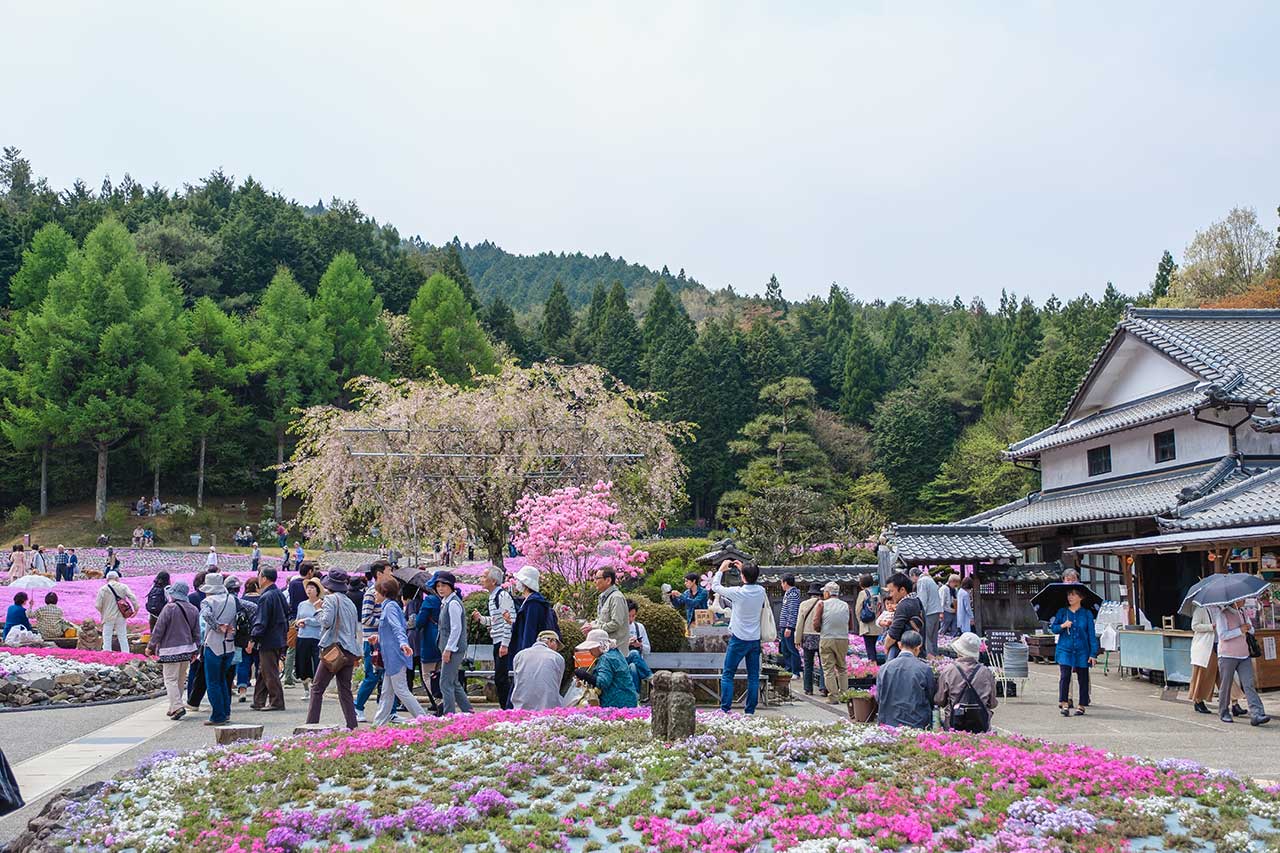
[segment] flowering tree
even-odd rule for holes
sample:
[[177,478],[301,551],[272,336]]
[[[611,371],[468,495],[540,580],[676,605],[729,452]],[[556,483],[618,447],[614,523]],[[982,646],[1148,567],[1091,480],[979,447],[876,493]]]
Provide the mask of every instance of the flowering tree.
[[292,428],[299,437],[296,451],[280,476],[285,493],[303,498],[302,522],[327,537],[378,528],[401,551],[411,551],[416,541],[465,526],[484,544],[492,561],[501,566],[511,513],[520,497],[577,483],[610,480],[622,524],[645,523],[671,511],[680,495],[685,468],[673,443],[691,436],[690,424],[651,420],[653,395],[629,389],[593,365],[537,364],[527,369],[508,362],[497,375],[474,376],[472,385],[462,388],[438,378],[421,381],[352,380],[353,410],[322,406],[306,410]]
[[541,572],[557,575],[565,581],[569,591],[569,605],[579,617],[587,617],[596,594],[591,584],[591,573],[598,568],[612,567],[621,578],[641,575],[647,553],[633,549],[628,542],[623,525],[616,520],[619,508],[612,498],[612,482],[598,481],[589,489],[575,486],[556,489],[546,494],[527,494],[520,499],[511,515],[515,544]]

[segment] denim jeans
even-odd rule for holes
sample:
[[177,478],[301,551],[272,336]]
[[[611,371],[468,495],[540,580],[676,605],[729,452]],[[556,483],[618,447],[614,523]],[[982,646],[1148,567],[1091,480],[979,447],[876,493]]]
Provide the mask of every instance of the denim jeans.
[[630,667],[635,688],[638,696],[639,695],[641,682],[652,677],[653,672],[639,651],[633,649],[627,654],[626,659]]
[[206,646],[203,653],[206,690],[211,708],[210,720],[217,723],[226,722],[230,717],[230,693],[228,685],[227,675],[235,653],[219,655],[214,653]]
[[803,660],[795,644],[794,629],[792,629],[792,636],[787,636],[784,628],[779,637],[779,646],[783,659],[783,668],[795,675],[800,675],[803,669]]
[[258,654],[256,651],[250,654],[242,651],[239,662],[236,668],[236,682],[238,687],[247,688],[250,684],[250,678],[252,673],[256,670],[258,663]]
[[366,639],[363,648],[363,658],[364,674],[358,690],[355,702],[355,706],[358,711],[363,712],[369,697],[380,684],[384,675],[384,670],[373,668],[372,655],[372,646]]
[[721,711],[728,712],[732,705],[735,674],[744,657],[746,661],[747,679],[747,692],[745,704],[745,713],[753,714],[758,703],[761,648],[760,640],[743,640],[731,635],[728,644],[721,677]]

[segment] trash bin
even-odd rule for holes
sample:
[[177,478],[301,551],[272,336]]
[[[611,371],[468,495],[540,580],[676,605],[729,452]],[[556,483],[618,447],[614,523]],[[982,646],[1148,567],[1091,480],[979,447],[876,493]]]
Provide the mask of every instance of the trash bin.
[[202,537],[201,534],[190,534],[190,541],[192,546],[196,546],[200,545]]

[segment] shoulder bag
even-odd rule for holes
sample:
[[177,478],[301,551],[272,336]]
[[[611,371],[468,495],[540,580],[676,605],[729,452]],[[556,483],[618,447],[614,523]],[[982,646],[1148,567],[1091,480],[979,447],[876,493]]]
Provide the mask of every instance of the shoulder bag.
[[[336,673],[350,665],[352,656],[336,641],[323,649],[320,654],[320,661],[330,673]],[[343,607],[341,601],[335,601],[337,612],[335,619],[335,640],[341,636],[342,616]]]
[[115,601],[119,614],[126,620],[135,615],[135,609],[133,604],[127,597],[123,598],[116,592],[113,582],[108,582],[108,587]]

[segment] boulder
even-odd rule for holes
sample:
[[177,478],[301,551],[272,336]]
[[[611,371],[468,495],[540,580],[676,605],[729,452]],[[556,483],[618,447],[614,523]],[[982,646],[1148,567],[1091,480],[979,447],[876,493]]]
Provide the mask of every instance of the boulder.
[[54,677],[54,684],[61,686],[69,686],[80,685],[84,683],[85,679],[84,675],[80,673],[65,673]]
[[301,724],[294,727],[293,734],[296,735],[312,733],[335,732],[340,731],[341,727],[336,724],[327,724],[317,723],[315,724]]
[[651,735],[656,739],[665,741],[668,728],[668,698],[671,686],[672,673],[664,670],[655,673],[650,680],[650,688],[649,697],[651,709]]
[[261,740],[264,729],[263,725],[235,724],[214,727],[215,741],[219,746],[242,740]]

